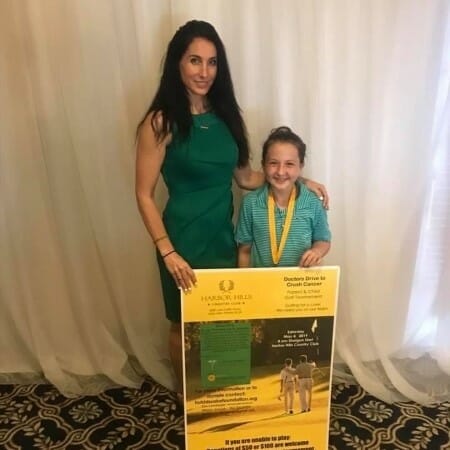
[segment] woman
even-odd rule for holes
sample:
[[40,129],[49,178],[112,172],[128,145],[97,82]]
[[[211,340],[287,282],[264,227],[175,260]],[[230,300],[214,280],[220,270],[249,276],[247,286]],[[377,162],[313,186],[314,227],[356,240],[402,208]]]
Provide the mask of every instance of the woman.
[[[236,100],[224,46],[214,27],[206,22],[193,20],[178,29],[168,46],[160,84],[153,101],[138,128],[136,172],[136,194],[139,208],[145,224],[157,248],[158,262],[167,317],[170,321],[169,346],[170,355],[181,392],[182,368],[179,288],[188,291],[197,282],[192,268],[229,268],[237,266],[237,251],[233,236],[231,184],[233,177],[240,188],[252,190],[263,184],[263,173],[250,169],[249,152],[245,126]],[[161,172],[169,192],[169,199],[162,217],[154,200],[155,188]],[[323,197],[326,205],[328,200],[325,188],[321,185],[309,182],[309,187]]]

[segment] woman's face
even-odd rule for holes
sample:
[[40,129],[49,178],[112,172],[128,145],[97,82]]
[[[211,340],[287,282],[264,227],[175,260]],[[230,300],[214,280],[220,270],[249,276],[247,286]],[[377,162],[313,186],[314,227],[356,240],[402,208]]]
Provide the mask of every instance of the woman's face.
[[217,55],[215,46],[212,42],[202,38],[194,38],[179,62],[181,79],[186,88],[191,100],[196,97],[201,97],[206,96],[214,81],[217,73]]

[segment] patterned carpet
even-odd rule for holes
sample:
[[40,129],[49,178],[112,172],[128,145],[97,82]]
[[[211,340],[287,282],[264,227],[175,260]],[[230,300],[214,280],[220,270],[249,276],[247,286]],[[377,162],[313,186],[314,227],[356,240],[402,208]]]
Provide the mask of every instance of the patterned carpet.
[[411,450],[450,450],[449,426],[450,422],[450,402],[430,407],[421,406],[412,402],[402,402],[391,404],[385,403],[368,394],[360,386],[339,384],[333,387],[330,423],[329,442],[329,449],[338,450],[344,449]]
[[[62,449],[66,450],[85,449],[101,450],[105,449],[183,449],[184,436],[182,411],[173,394],[149,379],[140,389],[117,388],[109,390],[98,396],[66,398],[50,385],[0,385],[0,449]],[[334,385],[330,425],[330,450],[361,449],[400,450],[404,449],[431,450],[450,450],[449,428],[450,418],[450,402],[432,407],[422,407],[413,403],[386,404],[367,394],[358,385]]]

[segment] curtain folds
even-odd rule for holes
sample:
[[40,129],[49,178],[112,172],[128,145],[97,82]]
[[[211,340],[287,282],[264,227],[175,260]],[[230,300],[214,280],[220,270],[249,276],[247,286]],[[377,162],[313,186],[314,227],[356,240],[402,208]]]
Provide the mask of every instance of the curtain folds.
[[[412,399],[423,404],[450,398],[450,191],[449,4],[446,0],[355,1],[261,0],[257,1],[101,0],[94,3],[87,0],[3,0],[0,4],[0,298],[0,382],[47,379],[67,395],[97,392],[114,383],[137,387],[146,373],[170,388],[173,382],[166,341],[167,330],[153,249],[138,214],[134,196],[134,131],[157,86],[165,46],[177,27],[193,17],[213,22],[226,45],[236,90],[247,123],[255,168],[259,167],[260,145],[271,128],[284,124],[294,128],[307,143],[306,175],[327,184],[332,200],[329,216],[333,234],[332,250],[325,263],[340,265],[342,275],[336,341],[337,354],[348,365],[357,381],[371,393],[385,400]],[[167,197],[162,183],[157,194],[161,207]]]

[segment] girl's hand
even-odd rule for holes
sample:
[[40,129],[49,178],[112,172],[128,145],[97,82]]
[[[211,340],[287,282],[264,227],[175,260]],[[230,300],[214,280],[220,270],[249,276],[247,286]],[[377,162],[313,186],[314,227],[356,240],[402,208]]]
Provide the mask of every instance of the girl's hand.
[[305,179],[303,182],[309,190],[315,193],[319,198],[322,202],[323,205],[325,209],[329,209],[329,197],[325,186],[324,185],[311,180]]
[[168,253],[163,259],[167,268],[169,272],[172,276],[178,288],[186,292],[190,291],[197,282],[195,274],[193,270],[185,260],[175,251]]
[[313,248],[311,248],[304,253],[299,263],[300,268],[301,267],[308,267],[315,266],[319,265],[322,259],[321,255],[318,251]]

